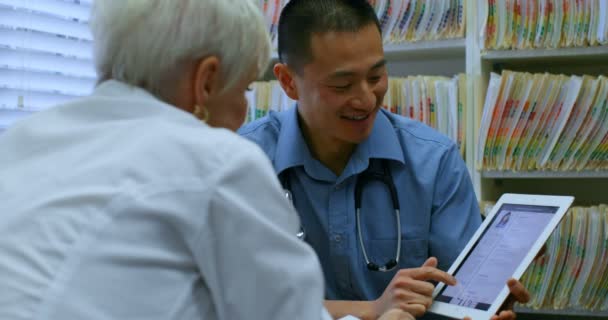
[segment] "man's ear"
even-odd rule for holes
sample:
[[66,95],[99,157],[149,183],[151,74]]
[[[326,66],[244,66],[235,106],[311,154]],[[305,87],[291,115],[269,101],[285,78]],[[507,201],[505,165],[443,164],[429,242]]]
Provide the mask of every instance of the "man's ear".
[[286,64],[278,63],[274,65],[273,71],[276,78],[280,84],[287,96],[293,100],[298,100],[299,96],[297,88],[295,84],[295,75],[294,71],[289,68]]
[[194,93],[195,103],[200,106],[203,107],[207,105],[210,98],[221,89],[220,68],[220,62],[218,58],[214,56],[211,56],[200,59],[196,65],[193,82],[194,84]]

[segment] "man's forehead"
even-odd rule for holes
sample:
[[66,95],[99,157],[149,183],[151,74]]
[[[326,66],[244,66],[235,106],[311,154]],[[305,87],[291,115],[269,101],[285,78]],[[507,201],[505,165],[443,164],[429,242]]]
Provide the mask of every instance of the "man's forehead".
[[339,66],[332,70],[332,69],[328,70],[330,78],[339,78],[352,76],[358,73],[372,71],[382,68],[386,65],[386,59],[381,58],[369,66],[364,65],[359,63],[357,66],[350,67]]
[[336,46],[356,42],[363,42],[369,45],[378,45],[382,48],[382,36],[375,26],[370,25],[355,31],[336,31],[338,30],[311,33],[310,40],[311,49]]
[[308,55],[308,61],[303,65],[304,69],[308,69],[308,73],[316,78],[337,77],[344,77],[355,74],[362,74],[370,72],[370,70],[382,67],[385,65],[384,55],[382,43],[382,39],[378,30],[373,24],[355,31],[333,31],[313,33],[310,40],[310,51]]
[[313,34],[310,40],[310,52],[313,58],[317,59],[327,57],[347,58],[353,56],[365,56],[377,54],[383,55],[383,48],[382,39],[379,32],[373,28],[365,28],[355,32],[340,32],[334,31],[322,33],[317,33]]

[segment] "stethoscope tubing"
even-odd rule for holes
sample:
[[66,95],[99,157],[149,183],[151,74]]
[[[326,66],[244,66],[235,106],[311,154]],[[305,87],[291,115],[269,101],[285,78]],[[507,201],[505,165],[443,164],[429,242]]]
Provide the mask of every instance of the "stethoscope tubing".
[[[367,170],[359,176],[355,186],[355,201],[356,223],[359,244],[368,269],[374,271],[387,272],[396,268],[399,262],[402,239],[400,217],[400,208],[395,185],[387,163],[383,163],[383,169],[381,174]],[[364,185],[374,180],[377,180],[383,183],[388,188],[391,198],[395,214],[397,234],[397,242],[395,258],[388,261],[385,265],[381,266],[371,261],[367,253],[363,239],[360,217],[362,196]]]
[[[371,171],[369,169],[360,174],[355,185],[355,201],[356,223],[356,228],[358,240],[367,268],[372,271],[387,272],[396,268],[399,262],[402,239],[400,217],[400,208],[395,185],[388,167],[384,162],[382,175]],[[363,190],[365,185],[372,180],[377,180],[381,182],[388,188],[391,198],[395,214],[397,234],[397,242],[395,258],[388,261],[385,265],[381,266],[371,261],[364,244],[360,219],[361,213],[361,203]],[[290,189],[291,185],[286,172],[282,181],[286,198],[293,204],[294,200]],[[299,240],[306,240],[306,233],[304,227],[302,226],[296,235]]]

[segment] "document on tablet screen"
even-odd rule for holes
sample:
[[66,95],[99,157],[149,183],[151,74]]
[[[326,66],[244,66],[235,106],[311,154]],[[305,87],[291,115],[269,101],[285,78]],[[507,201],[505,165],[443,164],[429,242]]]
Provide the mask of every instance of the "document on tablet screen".
[[454,274],[458,282],[456,286],[446,286],[439,294],[435,300],[446,303],[487,311],[504,287],[506,282],[513,274],[560,207],[529,205],[503,204],[487,228]]

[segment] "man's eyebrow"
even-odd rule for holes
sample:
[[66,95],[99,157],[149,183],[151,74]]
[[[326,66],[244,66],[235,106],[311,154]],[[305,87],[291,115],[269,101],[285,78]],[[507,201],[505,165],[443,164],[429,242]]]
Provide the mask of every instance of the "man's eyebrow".
[[355,73],[356,72],[345,70],[339,70],[334,72],[328,76],[329,79],[342,78],[353,76]]
[[[355,72],[347,70],[337,70],[328,76],[329,79],[342,78],[352,76],[356,74]],[[373,65],[370,69],[371,70],[375,70],[384,67],[387,63],[386,59],[382,59]]]
[[374,70],[385,66],[387,63],[386,59],[382,59],[372,66],[371,70]]

